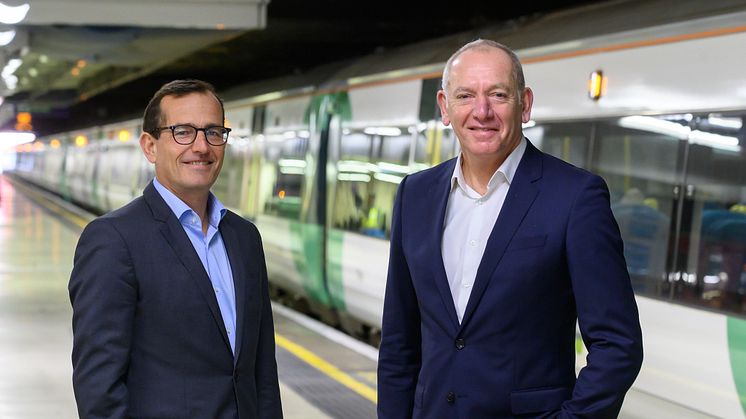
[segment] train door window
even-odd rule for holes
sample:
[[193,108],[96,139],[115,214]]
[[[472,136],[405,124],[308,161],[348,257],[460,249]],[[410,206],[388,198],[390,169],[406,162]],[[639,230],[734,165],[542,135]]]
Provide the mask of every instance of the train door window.
[[591,169],[603,177],[609,187],[612,210],[619,225],[624,244],[624,254],[635,292],[650,295],[668,297],[667,262],[671,256],[668,246],[675,206],[675,200],[672,192],[676,183],[680,181],[683,144],[678,133],[686,128],[687,121],[672,117],[629,116],[608,121],[600,121],[595,124],[594,154]]
[[343,128],[339,146],[339,159],[337,163],[337,186],[332,218],[332,227],[357,232],[374,237],[387,238],[390,231],[391,213],[397,188],[403,177],[411,171],[410,159],[413,137],[416,133],[416,127],[387,127]]
[[244,171],[246,167],[248,144],[248,140],[243,137],[232,137],[224,147],[224,159],[220,174],[215,184],[212,189],[215,194],[225,206],[241,214],[242,188],[244,184]]
[[420,170],[431,167],[457,156],[459,149],[458,142],[454,133],[450,126],[444,126],[441,122],[431,121],[428,124],[422,123],[418,127],[415,145],[414,160],[414,169]]
[[306,154],[309,142],[309,136],[308,132],[287,131],[281,134],[267,136],[260,178],[262,183],[260,193],[262,197],[263,213],[296,220],[300,219],[302,200],[302,195],[305,182],[306,164]]
[[746,313],[746,138],[745,131],[746,113],[712,113],[694,116],[688,136],[688,144],[686,180],[681,192],[682,205],[682,238],[679,242],[681,248],[679,252],[686,261],[676,273],[675,298],[729,312]]
[[524,135],[538,148],[544,152],[552,155],[579,167],[586,168],[588,164],[588,155],[592,125],[586,122],[567,122],[563,123],[550,123],[531,126],[524,126]]

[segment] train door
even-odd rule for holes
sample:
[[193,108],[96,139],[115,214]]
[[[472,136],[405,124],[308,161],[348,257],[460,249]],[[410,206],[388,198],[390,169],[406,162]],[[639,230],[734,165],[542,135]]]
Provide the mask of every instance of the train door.
[[676,133],[677,122],[655,117],[631,116],[606,120],[547,123],[523,128],[526,137],[542,150],[575,165],[598,174],[604,178],[609,188],[612,210],[620,229],[624,243],[624,252],[635,293],[666,298],[670,290],[668,275],[673,260],[669,242],[676,227],[678,208],[675,192],[678,185],[682,183],[685,144]]
[[693,116],[687,136],[686,170],[678,193],[680,212],[680,240],[676,241],[676,265],[671,279],[674,286],[671,294],[673,298],[708,307],[731,314],[746,315],[746,158],[744,126],[745,114],[741,113],[712,113]]
[[263,236],[269,274],[279,287],[303,298],[318,315],[325,316],[330,305],[329,294],[326,283],[324,258],[326,241],[324,224],[326,195],[324,173],[317,173],[324,167],[328,121],[318,112],[323,108],[317,99],[306,96],[274,102],[267,105],[262,118],[265,122],[261,136],[262,152],[258,191],[258,211],[256,222]]
[[611,120],[598,121],[593,126],[590,161],[592,170],[604,177],[609,187],[612,210],[619,225],[624,243],[625,258],[635,292],[639,294],[667,298],[671,290],[670,273],[677,262],[674,243],[679,240],[681,207],[678,192],[683,181],[685,162],[686,142],[682,141],[688,122],[685,115],[667,115],[663,116],[628,116]]

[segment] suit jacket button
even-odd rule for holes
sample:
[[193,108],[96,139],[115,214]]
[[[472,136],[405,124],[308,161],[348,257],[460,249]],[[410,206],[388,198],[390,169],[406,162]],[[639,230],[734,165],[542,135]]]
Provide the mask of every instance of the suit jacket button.
[[462,350],[465,346],[465,340],[462,338],[460,338],[455,341],[455,345],[458,350]]
[[449,404],[451,404],[455,403],[456,397],[455,393],[453,392],[448,392],[447,397],[446,399]]

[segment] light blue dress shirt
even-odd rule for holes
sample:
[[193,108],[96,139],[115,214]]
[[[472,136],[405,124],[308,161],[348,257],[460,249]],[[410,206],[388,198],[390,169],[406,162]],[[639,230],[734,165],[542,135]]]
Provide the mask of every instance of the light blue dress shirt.
[[234,283],[231,269],[225,246],[218,228],[220,222],[227,211],[220,201],[210,192],[207,208],[208,214],[208,226],[207,235],[203,233],[200,218],[191,208],[154,178],[153,183],[155,188],[179,220],[199,257],[210,279],[228,336],[232,351],[235,353],[236,321],[236,308]]

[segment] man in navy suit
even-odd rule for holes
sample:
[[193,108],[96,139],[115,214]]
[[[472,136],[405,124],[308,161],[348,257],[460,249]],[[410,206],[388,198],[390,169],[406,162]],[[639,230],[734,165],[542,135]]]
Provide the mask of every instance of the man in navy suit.
[[152,98],[145,111],[140,145],[147,159],[155,165],[155,178],[140,197],[124,207],[91,222],[83,231],[76,250],[69,288],[73,311],[73,382],[80,418],[142,418],[273,419],[282,417],[275,354],[273,323],[261,237],[254,225],[224,208],[210,190],[221,169],[229,129],[224,127],[224,107],[211,85],[197,80],[177,80],[163,86]]
[[[529,122],[534,93],[525,86],[521,65],[514,53],[502,44],[479,39],[462,47],[447,61],[438,98],[444,125],[451,125],[462,147],[459,157],[403,179],[395,202],[378,371],[378,418],[423,418],[615,418],[642,362],[642,342],[638,313],[623,255],[622,241],[610,208],[608,190],[602,178],[538,151],[522,133],[522,123]],[[587,365],[575,376],[575,346],[576,318],[588,352]]]

